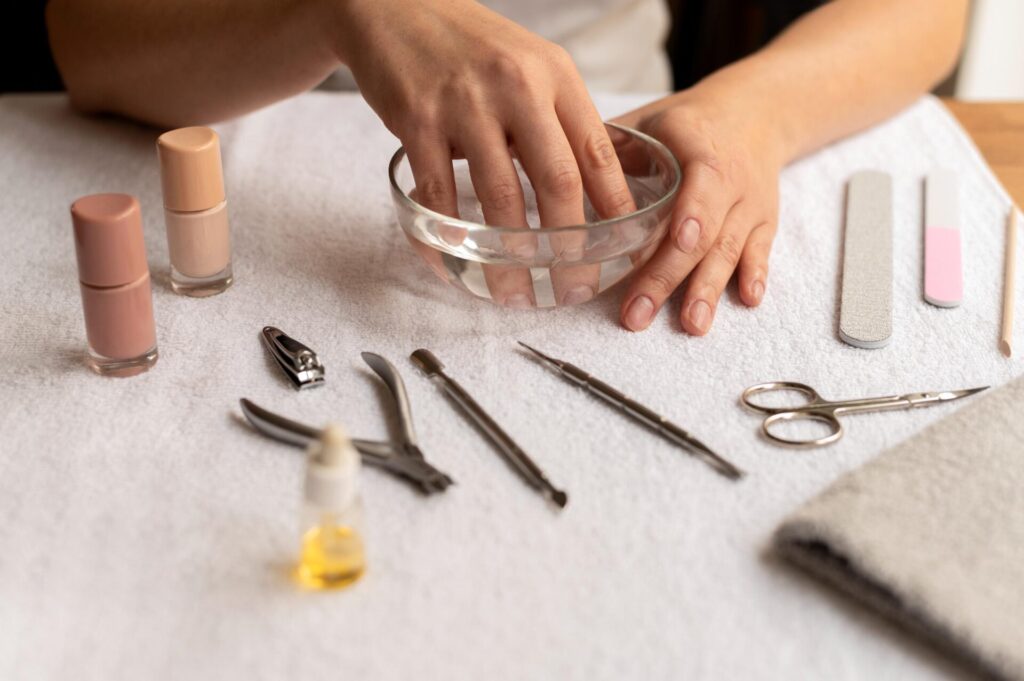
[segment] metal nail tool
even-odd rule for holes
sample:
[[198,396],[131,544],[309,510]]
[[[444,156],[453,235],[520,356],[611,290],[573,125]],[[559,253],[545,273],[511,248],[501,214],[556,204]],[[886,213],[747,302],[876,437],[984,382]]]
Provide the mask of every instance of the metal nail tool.
[[554,487],[541,470],[512,439],[457,382],[444,372],[444,366],[429,350],[419,349],[411,354],[412,361],[426,376],[439,385],[467,417],[471,419],[481,430],[508,462],[530,486],[540,491],[560,508],[565,507],[569,498],[566,493]]
[[302,343],[288,336],[279,329],[271,326],[265,326],[262,330],[261,336],[266,346],[275,360],[293,384],[298,390],[323,385],[325,370],[315,352]]
[[628,416],[653,430],[664,438],[697,456],[719,473],[733,480],[740,479],[744,475],[740,469],[714,452],[699,440],[680,427],[571,363],[549,357],[519,340],[519,344],[531,352],[573,384],[584,388],[621,410]]
[[[843,436],[844,430],[838,416],[847,414],[917,408],[957,400],[986,390],[989,386],[952,391],[913,393],[902,395],[835,401],[824,400],[811,386],[795,382],[766,382],[749,387],[741,394],[741,402],[748,410],[767,415],[762,424],[762,433],[770,440],[778,444],[794,447],[817,447],[835,442]],[[828,435],[817,438],[795,439],[786,438],[772,432],[772,426],[780,422],[809,421],[825,425],[830,431]],[[800,404],[776,407],[759,404],[751,399],[754,395],[768,394],[773,392],[793,392],[802,395],[807,400]]]
[[[442,492],[454,482],[450,477],[427,462],[417,444],[407,394],[401,378],[394,366],[384,358],[373,353],[365,352],[361,356],[374,372],[378,374],[388,387],[396,407],[399,426],[398,439],[386,442],[352,439],[353,443],[366,463],[392,472],[418,484],[425,493]],[[240,401],[243,413],[255,429],[266,436],[290,444],[303,447],[320,436],[321,430],[283,417],[260,407],[246,398]]]

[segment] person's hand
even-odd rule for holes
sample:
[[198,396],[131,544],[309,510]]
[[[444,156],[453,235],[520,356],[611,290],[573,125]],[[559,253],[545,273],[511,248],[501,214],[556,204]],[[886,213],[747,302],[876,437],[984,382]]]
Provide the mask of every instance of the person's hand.
[[[366,100],[405,147],[415,180],[417,201],[440,213],[458,217],[452,159],[465,158],[488,225],[527,228],[524,195],[513,163],[512,146],[535,190],[542,227],[552,227],[584,223],[583,200],[584,189],[600,215],[610,217],[633,211],[634,204],[609,136],[567,52],[475,2],[465,0],[341,0],[339,55],[350,67]],[[528,268],[485,266],[485,275],[491,295],[497,303],[526,308],[536,304]],[[579,304],[597,293],[599,266],[569,267],[551,274],[557,304]]]
[[634,275],[623,299],[620,314],[622,325],[633,331],[645,330],[672,293],[686,280],[679,313],[682,327],[689,334],[704,335],[711,327],[721,295],[735,271],[740,298],[747,306],[757,306],[764,296],[768,270],[769,251],[777,228],[778,178],[783,158],[769,126],[758,120],[758,112],[734,103],[723,107],[707,100],[695,91],[684,91],[620,117],[615,121],[644,131],[662,141],[680,161],[684,176],[665,238],[651,259]]

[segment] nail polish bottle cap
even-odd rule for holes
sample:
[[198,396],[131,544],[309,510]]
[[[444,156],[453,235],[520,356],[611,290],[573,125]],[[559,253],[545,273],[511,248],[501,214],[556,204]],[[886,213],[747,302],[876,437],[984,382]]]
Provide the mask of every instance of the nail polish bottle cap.
[[160,136],[156,142],[160,163],[164,206],[170,210],[190,212],[207,210],[224,201],[225,197],[219,140],[215,131],[206,127],[188,127],[170,131]]
[[95,287],[110,287],[123,285],[135,281],[148,272],[139,203],[132,195],[108,193],[90,195],[78,199],[71,206],[71,211],[80,282]]
[[310,444],[308,451],[309,458],[305,483],[305,493],[306,501],[321,508],[342,511],[352,505],[358,493],[358,475],[360,468],[360,456],[342,427],[336,424],[330,424],[323,432],[319,440]]

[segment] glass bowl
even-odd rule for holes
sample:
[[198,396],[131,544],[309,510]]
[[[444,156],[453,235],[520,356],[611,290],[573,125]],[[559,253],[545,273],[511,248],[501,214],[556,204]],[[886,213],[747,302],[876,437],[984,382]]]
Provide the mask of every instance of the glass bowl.
[[547,228],[540,227],[535,194],[521,165],[515,161],[524,193],[529,228],[485,225],[465,160],[454,161],[459,217],[450,217],[424,207],[415,200],[415,182],[403,147],[397,150],[389,165],[391,191],[399,223],[411,244],[439,278],[476,297],[512,308],[544,308],[582,303],[609,289],[647,261],[663,238],[681,180],[681,167],[668,149],[658,141],[635,130],[613,124],[606,125],[638,210],[612,219],[600,219],[589,200],[584,198],[585,224]]

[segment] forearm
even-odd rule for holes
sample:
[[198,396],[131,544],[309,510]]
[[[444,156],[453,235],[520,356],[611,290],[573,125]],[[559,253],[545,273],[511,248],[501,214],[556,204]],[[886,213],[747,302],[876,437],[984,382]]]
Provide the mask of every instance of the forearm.
[[83,111],[117,113],[158,125],[175,126],[205,123],[236,116],[303,91],[317,84],[339,64],[331,36],[327,35],[321,0],[184,0],[175,3],[162,0],[51,0],[47,10],[47,22],[54,56],[74,106]]
[[891,115],[937,84],[955,65],[962,41],[968,5],[966,0],[834,0],[798,21],[763,50],[707,78],[683,96],[696,96],[734,110],[737,103],[773,130],[783,164]]

